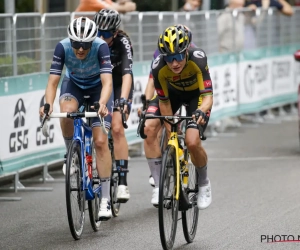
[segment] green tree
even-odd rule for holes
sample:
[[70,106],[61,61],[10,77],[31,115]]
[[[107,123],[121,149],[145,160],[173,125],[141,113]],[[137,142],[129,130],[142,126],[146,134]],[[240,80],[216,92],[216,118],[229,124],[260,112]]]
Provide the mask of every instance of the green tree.
[[15,0],[15,12],[17,13],[21,13],[34,12],[34,0]]
[[4,1],[0,1],[0,13],[4,13]]

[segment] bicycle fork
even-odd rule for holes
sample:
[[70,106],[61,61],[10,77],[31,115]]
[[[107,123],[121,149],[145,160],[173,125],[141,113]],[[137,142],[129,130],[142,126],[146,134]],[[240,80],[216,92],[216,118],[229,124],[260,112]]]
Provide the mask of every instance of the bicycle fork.
[[172,131],[170,137],[168,144],[169,145],[173,146],[176,150],[176,182],[175,199],[178,200],[179,200],[180,190],[179,191],[180,185],[180,169],[179,154],[179,150],[178,137],[177,133]]

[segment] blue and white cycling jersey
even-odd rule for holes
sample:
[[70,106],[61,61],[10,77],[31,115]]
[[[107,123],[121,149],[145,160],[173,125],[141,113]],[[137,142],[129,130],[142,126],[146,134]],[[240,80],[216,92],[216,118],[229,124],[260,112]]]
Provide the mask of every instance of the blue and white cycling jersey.
[[109,48],[106,42],[99,38],[97,38],[93,41],[91,49],[87,56],[84,60],[77,59],[73,51],[70,40],[69,38],[65,38],[57,44],[54,52],[53,59],[50,70],[50,74],[60,75],[62,74],[63,66],[66,65],[66,77],[67,77],[82,89],[92,88],[100,83],[100,73],[112,73],[112,67],[110,57],[110,53]]

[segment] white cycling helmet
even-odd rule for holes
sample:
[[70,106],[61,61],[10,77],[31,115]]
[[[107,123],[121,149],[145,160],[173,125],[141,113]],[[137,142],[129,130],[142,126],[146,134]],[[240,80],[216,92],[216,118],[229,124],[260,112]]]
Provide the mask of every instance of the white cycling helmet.
[[68,36],[71,40],[81,42],[90,42],[94,41],[97,36],[97,27],[94,21],[86,17],[80,17],[73,20],[72,20],[68,27]]

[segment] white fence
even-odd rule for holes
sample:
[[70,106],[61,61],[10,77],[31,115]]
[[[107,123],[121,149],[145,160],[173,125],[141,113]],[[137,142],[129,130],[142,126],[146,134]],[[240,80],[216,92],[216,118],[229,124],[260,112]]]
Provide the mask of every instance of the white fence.
[[[148,77],[152,56],[155,49],[158,35],[166,26],[176,23],[182,23],[188,25],[193,32],[193,41],[207,52],[210,70],[214,91],[214,104],[211,119],[211,124],[224,118],[241,114],[254,112],[297,102],[297,87],[300,81],[300,65],[294,61],[292,55],[295,50],[300,48],[300,9],[295,9],[295,14],[291,17],[286,17],[270,9],[266,11],[216,12],[177,13],[171,12],[163,13],[133,13],[123,17],[123,28],[130,36],[133,43],[134,53],[134,69],[135,89],[134,93],[132,111],[128,123],[130,128],[125,132],[130,145],[142,141],[136,134],[138,119],[136,109],[141,106],[140,96],[144,90]],[[45,164],[50,161],[62,158],[65,150],[58,119],[51,121],[49,138],[43,137],[39,128],[40,124],[38,109],[44,102],[44,91],[47,81],[48,71],[56,43],[66,37],[66,28],[70,20],[77,13],[54,13],[41,15],[31,14],[0,15],[0,104],[2,108],[0,112],[2,119],[0,134],[1,141],[0,148],[0,176],[14,172],[36,164]],[[221,40],[221,28],[233,30],[226,31],[230,36],[227,43],[228,49],[222,53],[220,48]],[[224,27],[224,23],[217,22],[221,15],[226,15],[229,20],[228,26]]]

